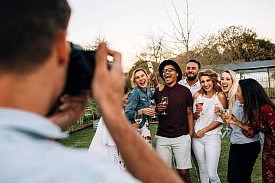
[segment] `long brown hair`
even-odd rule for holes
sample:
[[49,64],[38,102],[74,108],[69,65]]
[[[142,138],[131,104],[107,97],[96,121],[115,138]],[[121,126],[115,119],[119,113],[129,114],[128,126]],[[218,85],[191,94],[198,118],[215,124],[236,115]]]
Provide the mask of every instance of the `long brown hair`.
[[[213,90],[216,92],[220,92],[221,90],[221,89],[218,79],[218,74],[214,71],[210,69],[204,69],[200,71],[198,75],[199,81],[201,77],[204,76],[209,76],[210,79],[213,83]],[[202,94],[206,94],[206,92],[203,88],[202,86],[201,88],[198,92]]]
[[265,104],[269,105],[274,109],[275,109],[275,105],[274,104],[269,97],[264,89],[256,80],[252,79],[241,79],[243,80],[239,80],[239,87],[240,85],[242,91],[242,95],[244,99],[244,107],[243,105],[244,113],[244,119],[246,123],[249,121],[254,121],[258,122],[259,120],[259,115],[261,107]]

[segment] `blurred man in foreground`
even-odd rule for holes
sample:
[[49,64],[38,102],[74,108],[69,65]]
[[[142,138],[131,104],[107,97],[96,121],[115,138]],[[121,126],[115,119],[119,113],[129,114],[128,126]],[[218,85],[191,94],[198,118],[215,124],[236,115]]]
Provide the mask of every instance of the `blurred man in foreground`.
[[[99,45],[96,55],[96,66],[91,86],[90,96],[96,101],[106,124],[122,155],[128,170],[134,177],[121,171],[114,165],[98,155],[91,156],[86,150],[70,149],[50,140],[64,137],[60,127],[68,126],[83,114],[88,97],[86,92],[70,101],[66,96],[62,97],[59,109],[49,118],[45,117],[57,102],[64,89],[69,61],[69,45],[66,39],[70,12],[70,8],[66,0],[14,0],[12,1],[1,1],[0,22],[0,89],[0,162],[1,166],[0,177],[0,182],[101,182],[146,182],[182,182],[179,178],[143,141],[134,131],[121,111],[121,94],[124,88],[125,81],[121,65],[121,57],[120,53],[108,49],[104,42]],[[108,54],[114,58],[111,70],[106,68],[106,61]],[[49,120],[54,119],[56,124]],[[122,138],[127,135],[127,139]],[[71,103],[76,105],[69,105]]]

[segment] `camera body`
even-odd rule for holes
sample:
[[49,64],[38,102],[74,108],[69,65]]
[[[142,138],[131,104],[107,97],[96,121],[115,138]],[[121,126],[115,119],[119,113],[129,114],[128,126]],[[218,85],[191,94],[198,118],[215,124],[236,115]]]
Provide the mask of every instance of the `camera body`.
[[91,88],[91,82],[93,77],[95,65],[95,51],[85,51],[81,46],[71,43],[70,42],[71,51],[70,56],[70,60],[67,72],[67,76],[66,83],[63,94],[68,94],[74,96],[80,95],[83,90],[90,90]]

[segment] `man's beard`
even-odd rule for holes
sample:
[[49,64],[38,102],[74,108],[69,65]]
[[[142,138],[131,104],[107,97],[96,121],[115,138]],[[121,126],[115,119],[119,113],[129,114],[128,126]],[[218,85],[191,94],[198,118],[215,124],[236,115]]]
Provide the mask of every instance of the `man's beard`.
[[197,77],[197,75],[192,76],[188,76],[187,74],[187,79],[190,81],[192,81],[196,79]]

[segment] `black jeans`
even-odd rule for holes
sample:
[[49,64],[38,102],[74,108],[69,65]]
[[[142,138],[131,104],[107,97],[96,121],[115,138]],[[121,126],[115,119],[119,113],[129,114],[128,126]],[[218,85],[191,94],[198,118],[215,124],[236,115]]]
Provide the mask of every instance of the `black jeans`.
[[253,142],[245,144],[231,144],[230,148],[228,164],[228,173],[227,178],[229,183],[251,183],[251,176],[255,162],[260,152],[261,148],[260,141],[255,141],[257,142]]

